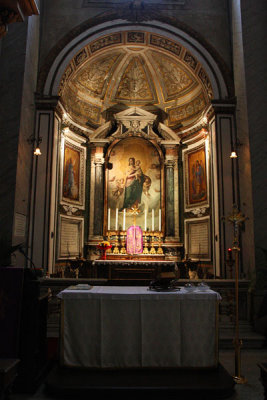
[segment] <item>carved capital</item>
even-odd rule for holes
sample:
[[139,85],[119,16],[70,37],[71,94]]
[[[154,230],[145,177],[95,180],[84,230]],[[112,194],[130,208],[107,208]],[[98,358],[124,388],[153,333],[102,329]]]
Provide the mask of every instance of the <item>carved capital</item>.
[[176,163],[176,160],[172,158],[173,159],[166,159],[164,162],[165,167],[168,168],[174,168]]
[[102,166],[104,163],[105,162],[104,158],[99,156],[95,156],[94,161],[95,166]]

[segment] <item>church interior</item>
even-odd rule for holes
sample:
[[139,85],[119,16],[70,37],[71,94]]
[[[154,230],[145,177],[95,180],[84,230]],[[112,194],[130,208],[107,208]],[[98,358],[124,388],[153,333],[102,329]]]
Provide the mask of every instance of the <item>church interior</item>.
[[266,94],[267,90],[266,47],[267,3],[262,0],[253,3],[247,0],[56,0],[0,0],[0,153],[4,163],[1,168],[0,261],[0,397],[4,399],[40,398],[40,390],[45,387],[42,400],[71,392],[74,398],[80,393],[153,394],[158,391],[194,398],[267,399],[267,255],[266,232],[267,221],[266,148]]

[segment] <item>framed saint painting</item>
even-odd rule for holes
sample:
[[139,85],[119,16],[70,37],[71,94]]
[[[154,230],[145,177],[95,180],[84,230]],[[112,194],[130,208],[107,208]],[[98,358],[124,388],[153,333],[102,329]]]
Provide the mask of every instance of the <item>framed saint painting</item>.
[[203,142],[203,145],[194,148],[190,150],[184,152],[184,188],[185,210],[191,209],[200,206],[208,205],[209,201],[208,189],[207,168],[205,145]]
[[70,204],[75,205],[83,209],[85,204],[85,149],[78,144],[73,141],[66,138],[64,142],[64,154],[62,162],[62,173],[61,196],[61,203],[66,204]]
[[[109,164],[112,168],[106,170],[107,218],[107,230],[126,230],[131,226],[135,224],[139,226],[144,230],[159,230],[161,223],[161,199],[162,177],[162,166],[158,149],[150,142],[142,138],[132,137],[119,141],[111,150],[109,156]],[[131,212],[134,207],[138,210],[135,217]]]

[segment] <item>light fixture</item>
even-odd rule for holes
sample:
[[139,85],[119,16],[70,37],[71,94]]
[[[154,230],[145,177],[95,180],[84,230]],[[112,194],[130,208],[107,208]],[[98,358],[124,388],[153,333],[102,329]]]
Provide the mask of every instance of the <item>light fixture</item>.
[[27,140],[28,143],[32,145],[36,144],[35,147],[33,154],[37,156],[41,155],[42,154],[40,149],[39,146],[42,141],[42,137],[35,138],[34,135],[31,135]]
[[35,153],[33,154],[38,156],[42,154],[40,148],[38,147],[36,147],[34,152]]
[[234,159],[232,158],[237,158],[238,157],[236,151],[232,151],[230,157],[230,158]]

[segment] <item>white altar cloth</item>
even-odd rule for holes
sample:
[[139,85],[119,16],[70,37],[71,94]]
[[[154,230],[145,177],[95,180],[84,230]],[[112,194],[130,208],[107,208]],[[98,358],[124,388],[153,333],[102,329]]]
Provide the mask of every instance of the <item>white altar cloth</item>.
[[161,368],[192,367],[216,367],[218,360],[218,330],[217,319],[219,294],[211,290],[203,292],[197,291],[189,293],[183,288],[179,291],[161,292],[150,291],[145,287],[126,287],[96,286],[88,290],[72,290],[66,289],[57,296],[62,299],[61,320],[61,364],[67,366],[93,368],[125,368],[156,367]]

